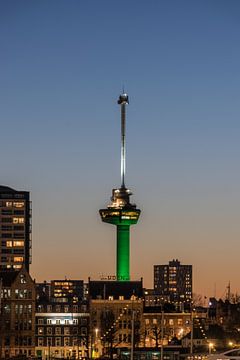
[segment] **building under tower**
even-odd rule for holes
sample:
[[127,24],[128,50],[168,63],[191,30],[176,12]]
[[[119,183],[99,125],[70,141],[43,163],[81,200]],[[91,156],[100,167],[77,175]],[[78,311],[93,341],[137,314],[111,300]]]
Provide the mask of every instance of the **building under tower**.
[[119,96],[118,103],[121,109],[121,184],[120,188],[114,189],[112,191],[111,203],[107,207],[106,209],[101,209],[100,213],[102,221],[116,226],[117,237],[116,254],[116,277],[118,281],[130,281],[130,226],[137,223],[141,211],[135,205],[130,202],[130,197],[132,194],[130,190],[126,188],[125,184],[126,152],[125,138],[126,118],[126,107],[129,102],[127,93],[124,93]]

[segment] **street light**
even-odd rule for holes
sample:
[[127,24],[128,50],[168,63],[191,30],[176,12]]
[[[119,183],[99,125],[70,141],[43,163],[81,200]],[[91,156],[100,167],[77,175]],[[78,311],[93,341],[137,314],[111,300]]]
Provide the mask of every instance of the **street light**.
[[214,345],[211,341],[208,345],[209,349],[209,354],[211,354],[213,347],[214,349]]

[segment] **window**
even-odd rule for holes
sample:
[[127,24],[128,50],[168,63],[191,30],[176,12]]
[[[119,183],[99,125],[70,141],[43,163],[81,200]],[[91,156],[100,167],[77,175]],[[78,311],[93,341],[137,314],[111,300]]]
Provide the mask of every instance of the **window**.
[[64,335],[70,335],[70,328],[68,327],[64,327]]
[[47,346],[52,346],[52,338],[51,337],[47,337]]
[[38,334],[43,334],[44,332],[43,327],[39,327],[38,330]]
[[61,324],[61,320],[60,319],[56,319],[56,324],[59,325]]
[[69,324],[69,319],[65,319],[65,324]]
[[12,207],[12,202],[6,202],[5,206],[6,204],[6,207]]
[[55,334],[57,335],[61,335],[61,327],[56,327],[55,330]]
[[[52,306],[51,305],[47,305],[47,312],[51,312],[52,310]],[[51,324],[51,320],[49,319],[47,320],[50,321]]]
[[169,325],[174,325],[174,320],[173,319],[169,319]]
[[24,222],[24,217],[13,217],[13,224],[23,224]]
[[2,225],[1,228],[2,231],[12,231],[12,226],[10,225]]
[[43,346],[44,345],[43,338],[44,337],[39,337],[38,340],[38,346]]
[[51,319],[47,319],[47,324],[52,324],[52,320]]
[[149,325],[149,319],[145,319],[145,324],[148,325]]
[[70,341],[69,337],[64,337],[64,346],[69,346],[70,345]]
[[78,324],[78,319],[73,319],[73,324]]
[[52,335],[52,328],[51,327],[47,327],[47,335]]
[[13,246],[16,247],[23,247],[24,245],[24,241],[13,241]]
[[43,319],[38,319],[38,322],[36,322],[40,325],[43,325],[44,322]]
[[12,247],[12,241],[6,241],[6,247]]
[[178,325],[182,325],[183,323],[183,321],[180,317],[178,320]]
[[23,274],[21,274],[20,277],[20,283],[22,284],[26,284],[26,276]]
[[20,208],[24,207],[24,202],[13,202],[13,206],[17,208]]
[[3,218],[1,219],[2,223],[12,223],[12,218],[10,217],[5,217],[7,218]]
[[24,225],[15,225],[14,227],[14,231],[24,231]]
[[13,265],[13,268],[16,269],[21,269],[22,267],[22,265]]
[[23,257],[20,257],[14,256],[14,262],[23,262]]
[[61,337],[56,337],[55,340],[55,346],[58,347],[56,346],[61,346]]

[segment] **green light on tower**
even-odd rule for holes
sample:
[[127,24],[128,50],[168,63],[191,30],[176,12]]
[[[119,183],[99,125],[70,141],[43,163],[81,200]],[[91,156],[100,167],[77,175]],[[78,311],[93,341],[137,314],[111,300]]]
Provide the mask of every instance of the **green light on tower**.
[[127,94],[123,94],[119,96],[118,104],[121,106],[121,187],[118,189],[113,189],[112,192],[111,203],[106,209],[102,209],[99,211],[103,222],[116,225],[117,229],[117,244],[116,248],[117,252],[116,267],[116,276],[118,281],[130,281],[130,226],[137,223],[141,211],[137,209],[135,204],[130,204],[130,199],[131,191],[125,187],[125,134],[126,112],[126,105],[129,103]]

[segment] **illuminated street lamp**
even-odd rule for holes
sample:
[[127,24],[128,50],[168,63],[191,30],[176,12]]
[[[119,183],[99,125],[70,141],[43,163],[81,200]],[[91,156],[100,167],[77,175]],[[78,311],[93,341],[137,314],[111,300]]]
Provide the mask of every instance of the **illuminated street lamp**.
[[213,347],[214,349],[214,345],[211,341],[208,345],[209,349],[209,354],[211,354]]

